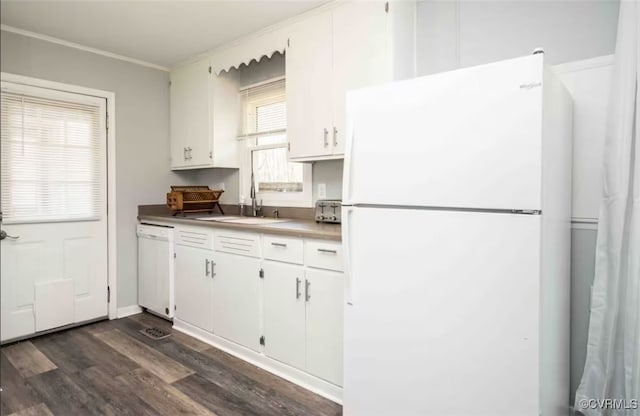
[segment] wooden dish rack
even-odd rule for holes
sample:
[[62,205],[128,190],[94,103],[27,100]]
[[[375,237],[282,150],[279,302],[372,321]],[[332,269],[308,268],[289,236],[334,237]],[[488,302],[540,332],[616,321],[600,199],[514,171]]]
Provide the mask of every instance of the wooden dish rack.
[[213,190],[206,186],[171,186],[171,192],[166,193],[167,205],[173,212],[173,216],[181,213],[186,217],[186,213],[205,212],[212,213],[216,206],[223,215],[225,215],[219,203],[219,199],[224,190]]

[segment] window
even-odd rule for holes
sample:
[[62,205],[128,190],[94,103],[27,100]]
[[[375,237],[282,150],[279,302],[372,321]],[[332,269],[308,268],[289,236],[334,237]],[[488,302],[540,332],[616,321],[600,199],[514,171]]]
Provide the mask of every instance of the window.
[[243,194],[248,196],[250,192],[251,181],[253,177],[258,199],[262,199],[265,205],[311,206],[311,167],[305,164],[288,162],[288,155],[286,129],[287,124],[285,82],[284,78],[279,78],[241,89],[243,108],[243,129],[245,134],[242,138],[246,141],[247,157],[246,169],[249,173],[244,181]]
[[[10,88],[3,85],[1,104],[0,136],[1,148],[0,162],[1,190],[1,204],[4,220],[11,223],[99,220],[104,212],[104,176],[102,160],[105,156],[105,139],[104,100],[83,96],[67,101],[63,98],[80,95],[51,91],[42,96],[20,92],[20,87]],[[55,100],[52,95],[61,98]]]

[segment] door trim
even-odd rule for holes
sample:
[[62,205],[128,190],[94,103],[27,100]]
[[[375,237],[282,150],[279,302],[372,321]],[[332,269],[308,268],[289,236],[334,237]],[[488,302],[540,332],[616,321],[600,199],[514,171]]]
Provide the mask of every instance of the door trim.
[[116,175],[115,171],[116,165],[116,127],[115,104],[115,93],[113,92],[52,81],[4,72],[0,72],[0,80],[13,83],[97,97],[106,99],[107,121],[107,228],[108,283],[110,290],[110,301],[108,305],[108,319],[117,319],[117,262],[116,239]]

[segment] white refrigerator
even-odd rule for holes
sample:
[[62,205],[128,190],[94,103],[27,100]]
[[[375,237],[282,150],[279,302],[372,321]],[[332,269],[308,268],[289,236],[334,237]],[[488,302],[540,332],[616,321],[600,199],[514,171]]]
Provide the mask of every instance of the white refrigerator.
[[347,98],[348,129],[343,182],[343,242],[347,260],[344,347],[344,415],[349,416],[477,416],[536,416],[567,415],[569,410],[569,289],[572,105],[568,93],[544,62],[544,54],[540,54],[354,91]]

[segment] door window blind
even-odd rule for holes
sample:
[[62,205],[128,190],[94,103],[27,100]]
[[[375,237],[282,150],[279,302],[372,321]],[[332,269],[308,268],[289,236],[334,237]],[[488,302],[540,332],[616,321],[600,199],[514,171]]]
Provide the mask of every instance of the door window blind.
[[103,212],[105,187],[103,179],[105,138],[104,109],[98,105],[92,105],[26,95],[3,91],[1,96],[0,135],[1,146],[0,165],[1,186],[0,195],[4,220],[8,222],[50,222],[88,220],[100,220]]

